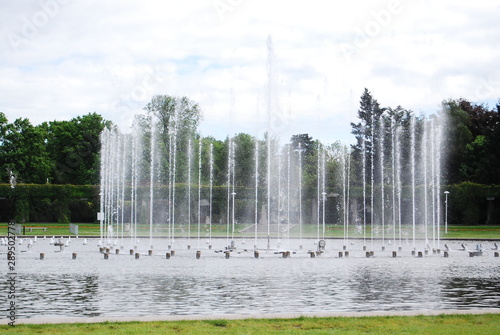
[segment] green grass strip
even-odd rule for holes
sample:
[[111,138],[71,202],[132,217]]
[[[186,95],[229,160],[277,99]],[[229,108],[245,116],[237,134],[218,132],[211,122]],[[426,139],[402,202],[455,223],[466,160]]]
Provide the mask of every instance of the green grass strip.
[[[450,226],[448,228],[448,234],[445,234],[444,227],[440,227],[440,235],[441,239],[451,238],[458,239],[500,239],[500,225],[488,226]],[[24,223],[26,236],[46,236],[71,235],[69,229],[69,224],[65,223]],[[254,232],[253,225],[247,224],[238,224],[235,228],[235,232],[234,236],[237,238],[254,238]],[[79,235],[100,236],[100,229],[99,224],[87,223],[79,223]],[[342,225],[325,225],[325,238],[343,238],[344,233],[344,229]],[[302,237],[309,238],[313,238],[317,236],[318,227],[314,224],[308,224],[302,226]],[[226,237],[227,231],[227,225],[213,224],[211,233],[212,237]],[[349,238],[363,238],[364,234],[358,228],[352,224],[349,228]],[[187,225],[180,225],[175,226],[175,236],[188,236],[188,230]],[[142,235],[149,236],[149,225],[139,225],[137,234]],[[153,231],[156,236],[166,236],[168,233],[168,227],[162,227]],[[290,233],[290,238],[299,238],[299,227],[295,224]],[[7,235],[8,223],[0,223],[0,235]],[[197,224],[192,224],[190,232],[191,238],[197,237],[198,233],[197,228]],[[205,239],[205,234],[208,234],[207,227],[202,224],[201,237]],[[267,231],[259,231],[258,237],[267,237]],[[371,237],[371,227],[367,225],[366,237]],[[45,227],[46,231],[39,229],[34,229],[30,232],[28,227]],[[386,234],[384,239],[391,240],[392,234]],[[416,235],[419,240],[425,235],[421,232]],[[377,231],[376,238],[381,238],[381,231]],[[283,232],[280,237],[284,239],[287,235]],[[412,226],[405,226],[405,230],[410,230]],[[273,231],[271,237],[276,237],[277,233]],[[412,239],[409,235],[405,238]],[[128,233],[124,232],[125,238]]]
[[0,326],[0,332],[7,331],[11,334],[70,334],[74,335],[87,334],[195,334],[303,334],[373,334],[388,335],[392,334],[459,335],[471,334],[492,335],[500,334],[500,314],[485,314],[481,315],[450,315],[428,316],[397,316],[375,317],[335,317],[325,318],[303,317],[292,319],[253,319],[231,320],[164,321],[144,322],[114,322],[79,324],[43,324],[39,325],[31,324],[12,326]]

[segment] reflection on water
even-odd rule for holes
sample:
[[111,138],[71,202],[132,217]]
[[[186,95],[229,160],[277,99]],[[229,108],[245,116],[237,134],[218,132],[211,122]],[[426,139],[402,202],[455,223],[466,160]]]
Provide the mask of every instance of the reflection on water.
[[447,303],[460,308],[466,308],[469,306],[475,306],[488,308],[491,307],[500,307],[499,298],[500,293],[499,288],[498,279],[470,278],[451,278],[448,280],[444,280],[440,283],[443,288],[441,294],[443,296]]
[[62,274],[22,274],[18,276],[17,310],[19,317],[27,317],[35,315],[40,316],[84,316],[86,317],[99,315],[98,279],[98,275]]
[[[95,246],[84,246],[75,239],[65,253],[51,253],[54,247],[42,240],[35,244],[32,253],[21,253],[17,292],[18,315],[22,318],[39,317],[181,315],[246,314],[300,312],[332,312],[353,311],[500,308],[499,259],[489,255],[471,258],[464,252],[452,252],[449,259],[435,254],[422,258],[412,257],[409,251],[400,253],[400,258],[390,258],[390,252],[378,253],[376,258],[365,258],[362,251],[352,249],[350,258],[337,258],[338,251],[328,251],[320,257],[310,259],[305,250],[285,260],[278,254],[262,251],[259,259],[253,258],[253,252],[233,253],[230,259],[225,259],[222,253],[204,250],[201,259],[195,259],[193,250],[177,250],[176,256],[166,261],[163,251],[157,251],[154,256],[147,258],[145,249],[139,260],[127,254],[111,255],[105,261]],[[46,252],[45,261],[38,260],[38,252]],[[71,260],[71,252],[79,252],[76,260]]]

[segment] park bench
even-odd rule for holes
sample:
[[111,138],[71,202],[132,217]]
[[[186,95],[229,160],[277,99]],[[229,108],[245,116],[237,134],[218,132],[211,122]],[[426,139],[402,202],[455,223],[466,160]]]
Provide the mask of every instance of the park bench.
[[33,229],[39,229],[44,231],[44,233],[47,229],[47,227],[25,227],[28,228],[29,232],[32,232]]

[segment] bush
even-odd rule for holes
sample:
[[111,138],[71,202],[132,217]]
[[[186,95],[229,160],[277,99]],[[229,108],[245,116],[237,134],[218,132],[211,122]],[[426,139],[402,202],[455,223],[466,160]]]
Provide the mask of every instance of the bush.
[[[492,186],[478,184],[467,182],[462,183],[442,188],[447,189],[450,191],[449,198],[449,222],[453,224],[470,225],[481,225],[486,223],[488,202],[487,198],[494,197],[497,203],[500,196],[500,186],[496,185]],[[497,207],[492,217],[497,218],[499,217],[500,208]],[[497,223],[499,221],[493,221]]]

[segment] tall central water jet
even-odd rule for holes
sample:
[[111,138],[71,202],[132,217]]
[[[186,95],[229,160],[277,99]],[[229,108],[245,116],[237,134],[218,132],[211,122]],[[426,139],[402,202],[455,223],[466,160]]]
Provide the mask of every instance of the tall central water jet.
[[267,149],[267,216],[267,249],[270,250],[270,235],[271,213],[271,189],[272,185],[271,176],[271,139],[272,135],[271,132],[272,106],[273,73],[273,46],[271,36],[269,36],[267,40],[268,56],[268,81],[267,104],[267,114],[268,120],[266,145]]

